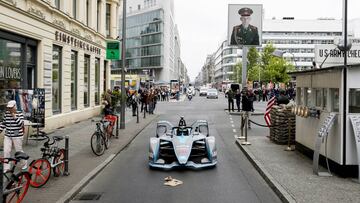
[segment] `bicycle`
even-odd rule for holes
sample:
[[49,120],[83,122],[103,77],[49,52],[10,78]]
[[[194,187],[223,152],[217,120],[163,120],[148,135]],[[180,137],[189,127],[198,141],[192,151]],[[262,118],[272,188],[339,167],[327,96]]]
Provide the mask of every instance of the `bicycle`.
[[111,122],[103,119],[99,121],[92,120],[92,122],[96,122],[96,129],[92,136],[91,137],[91,148],[94,154],[98,156],[101,156],[103,153],[104,155],[105,150],[109,148],[110,144],[110,136],[107,135],[107,129]]
[[21,159],[25,160],[29,159],[29,156],[23,152],[16,152],[15,154],[15,158],[2,158],[1,161],[3,163],[8,163],[12,162],[14,163],[9,172],[3,173],[4,179],[4,183],[5,187],[3,193],[3,202],[9,203],[12,202],[20,203],[24,198],[28,190],[30,183],[31,176],[29,172],[20,170],[20,171],[15,172],[16,165],[20,162]]
[[42,158],[32,161],[29,166],[29,172],[32,176],[31,177],[30,186],[37,188],[41,187],[46,184],[50,177],[51,173],[51,169],[52,169],[55,177],[61,176],[64,172],[65,166],[64,157],[65,159],[65,149],[57,147],[59,142],[64,139],[62,136],[53,136],[53,140],[50,144],[50,138],[45,133],[41,136],[48,140],[42,145],[44,146],[41,150],[42,154]]

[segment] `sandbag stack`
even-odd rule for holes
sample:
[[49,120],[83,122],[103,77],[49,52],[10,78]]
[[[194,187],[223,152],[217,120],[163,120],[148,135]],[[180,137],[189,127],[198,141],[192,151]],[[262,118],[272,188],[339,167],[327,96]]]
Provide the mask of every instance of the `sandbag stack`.
[[274,126],[270,128],[270,140],[278,144],[288,144],[289,128],[290,126],[290,144],[296,143],[295,142],[295,115],[291,113],[291,107],[274,105],[270,111],[271,125]]

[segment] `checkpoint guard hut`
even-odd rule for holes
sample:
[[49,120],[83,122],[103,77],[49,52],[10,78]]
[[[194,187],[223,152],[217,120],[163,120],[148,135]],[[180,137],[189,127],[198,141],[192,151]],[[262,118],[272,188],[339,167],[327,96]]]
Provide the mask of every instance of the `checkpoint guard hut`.
[[[326,68],[309,70],[289,73],[296,78],[296,104],[295,113],[302,116],[296,116],[296,149],[301,152],[315,159],[314,153],[318,150],[320,157],[320,163],[326,167],[325,159],[327,156],[331,170],[342,176],[358,176],[357,170],[360,158],[360,80],[360,64],[347,66],[347,87],[345,93],[343,90],[343,72],[344,66],[335,66]],[[316,143],[322,132],[325,128],[329,129],[326,142],[319,142],[320,149],[316,149]],[[330,114],[335,116],[333,122],[329,123]],[[343,106],[346,105],[346,117],[344,118]],[[343,126],[343,120],[346,119],[346,126]],[[346,104],[343,103],[346,96]],[[343,128],[346,128],[345,135]],[[307,115],[312,114],[312,116]]]

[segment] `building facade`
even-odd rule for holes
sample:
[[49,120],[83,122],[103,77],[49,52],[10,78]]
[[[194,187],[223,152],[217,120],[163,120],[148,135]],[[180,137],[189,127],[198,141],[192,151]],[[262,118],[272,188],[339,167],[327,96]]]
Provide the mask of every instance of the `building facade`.
[[[342,20],[338,20],[326,18],[322,18],[314,20],[296,20],[293,18],[284,18],[282,19],[267,19],[263,21],[262,47],[257,49],[261,52],[264,47],[268,44],[272,44],[277,49],[283,52],[283,57],[293,64],[298,70],[303,70],[312,68],[315,60],[315,49],[316,45],[327,44],[333,44],[335,38],[341,38],[342,34]],[[215,67],[214,77],[217,84],[231,82],[234,67],[236,63],[241,63],[242,55],[242,50],[236,47],[228,46],[227,41],[224,41],[214,53]],[[357,39],[360,35],[360,28],[359,23],[360,19],[353,19],[349,21],[349,30],[348,28],[349,37]]]
[[[128,73],[135,74],[144,74],[146,69],[151,79],[156,82],[170,82],[170,80],[178,80],[180,76],[180,67],[181,63],[180,54],[180,39],[174,19],[174,4],[173,0],[134,0],[130,1],[127,1],[126,46],[126,62]],[[116,74],[120,73],[121,63],[120,65],[112,68],[112,73]],[[122,36],[122,26],[119,26],[118,35]],[[119,17],[120,25],[122,21],[122,13]]]
[[105,58],[106,37],[116,37],[116,18],[120,2],[116,0],[31,0],[24,1],[18,0],[0,0],[0,67],[10,67],[19,73],[19,77],[10,79],[6,78],[0,78],[1,89],[8,89],[13,88],[22,89],[45,88],[45,125],[47,130],[54,129],[100,114],[101,95],[109,84],[110,64]]
[[217,87],[220,88],[221,84],[225,84],[230,82],[234,82],[230,79],[232,79],[232,75],[234,72],[234,68],[237,63],[241,63],[242,54],[242,50],[237,48],[233,46],[229,46],[227,40],[223,41],[219,47],[213,55],[214,67],[213,77]]

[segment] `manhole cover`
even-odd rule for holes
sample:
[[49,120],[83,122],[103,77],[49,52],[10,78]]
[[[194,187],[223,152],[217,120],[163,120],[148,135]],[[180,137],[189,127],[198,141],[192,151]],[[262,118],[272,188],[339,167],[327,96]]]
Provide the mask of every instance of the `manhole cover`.
[[76,196],[74,200],[99,200],[102,194],[100,193],[80,193],[80,194]]

